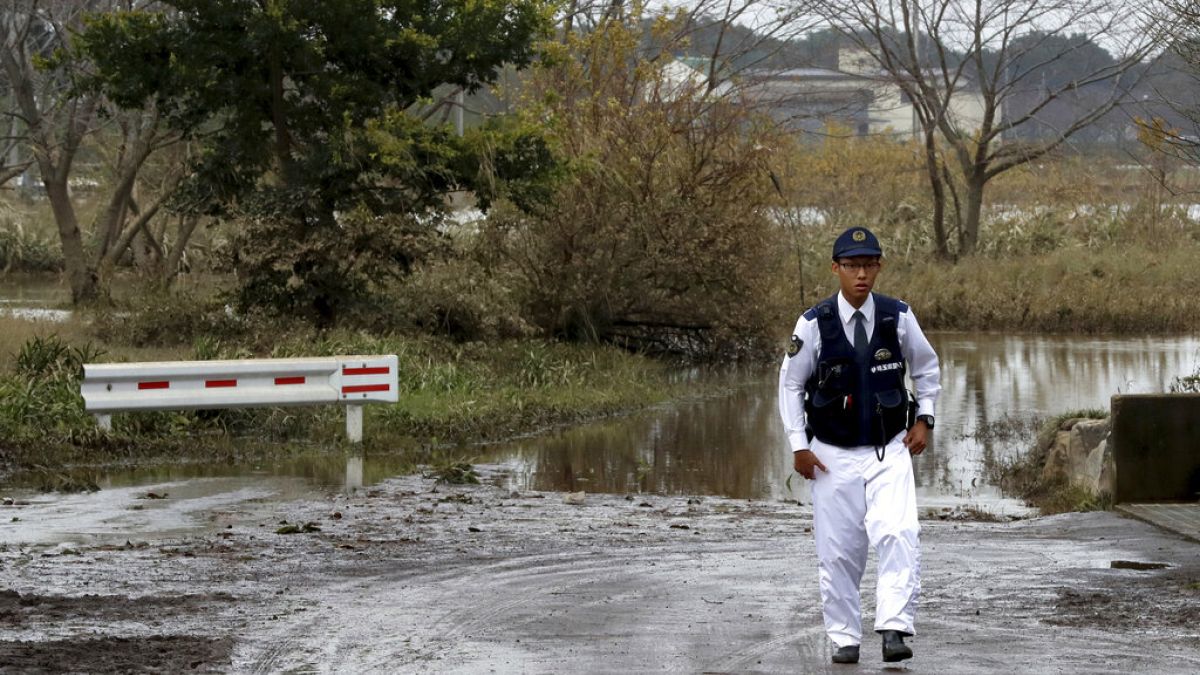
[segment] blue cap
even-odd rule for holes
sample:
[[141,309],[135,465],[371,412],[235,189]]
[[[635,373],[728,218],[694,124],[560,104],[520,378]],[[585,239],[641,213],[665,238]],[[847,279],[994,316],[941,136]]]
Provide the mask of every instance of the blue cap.
[[852,227],[843,232],[836,240],[833,247],[833,259],[861,256],[882,256],[882,249],[876,236],[869,229],[862,227]]

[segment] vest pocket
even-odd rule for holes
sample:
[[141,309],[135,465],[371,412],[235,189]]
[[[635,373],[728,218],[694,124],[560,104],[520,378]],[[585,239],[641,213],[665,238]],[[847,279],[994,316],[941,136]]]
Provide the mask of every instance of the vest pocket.
[[892,437],[907,428],[909,409],[907,391],[900,389],[894,389],[875,393],[876,406],[874,411],[875,423],[872,435],[877,437],[873,440],[878,444],[886,443]]
[[809,425],[817,437],[824,441],[837,445],[854,445],[853,440],[859,426],[858,408],[859,402],[844,395],[830,395],[817,390],[810,396],[806,410]]

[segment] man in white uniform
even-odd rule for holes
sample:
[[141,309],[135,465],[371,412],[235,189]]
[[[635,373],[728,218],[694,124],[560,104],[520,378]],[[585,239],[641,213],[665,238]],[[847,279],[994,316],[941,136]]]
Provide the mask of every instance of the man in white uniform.
[[[862,635],[859,587],[870,545],[879,557],[874,631],[881,634],[884,662],[911,659],[912,651],[902,638],[914,635],[914,619],[920,587],[918,526],[911,456],[922,453],[934,424],[934,407],[940,390],[938,358],[906,303],[871,292],[883,263],[879,241],[867,228],[855,227],[844,232],[834,243],[832,270],[839,280],[840,292],[804,313],[797,323],[779,374],[779,404],[796,471],[813,482],[814,535],[819,562],[819,581],[826,632],[835,645],[834,663],[857,663]],[[908,371],[916,391],[915,410],[903,381]]]

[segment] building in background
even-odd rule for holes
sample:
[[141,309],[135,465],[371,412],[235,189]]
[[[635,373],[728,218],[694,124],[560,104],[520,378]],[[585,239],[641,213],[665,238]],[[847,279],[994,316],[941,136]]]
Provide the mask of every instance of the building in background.
[[[902,139],[916,136],[921,132],[911,102],[897,83],[884,73],[866,52],[858,48],[844,47],[839,50],[837,69],[817,68],[749,71],[743,75],[747,98],[778,122],[796,131],[820,132],[832,125],[848,128],[858,135],[891,135]],[[984,108],[981,93],[967,82],[951,96],[949,110],[950,123],[967,134],[979,127]]]

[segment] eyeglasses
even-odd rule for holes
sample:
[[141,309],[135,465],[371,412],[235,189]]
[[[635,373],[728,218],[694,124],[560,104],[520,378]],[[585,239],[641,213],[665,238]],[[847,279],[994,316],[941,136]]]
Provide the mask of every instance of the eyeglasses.
[[862,263],[854,262],[840,262],[836,263],[842,268],[851,273],[856,273],[862,270],[869,272],[875,272],[882,266],[878,261],[874,261]]

